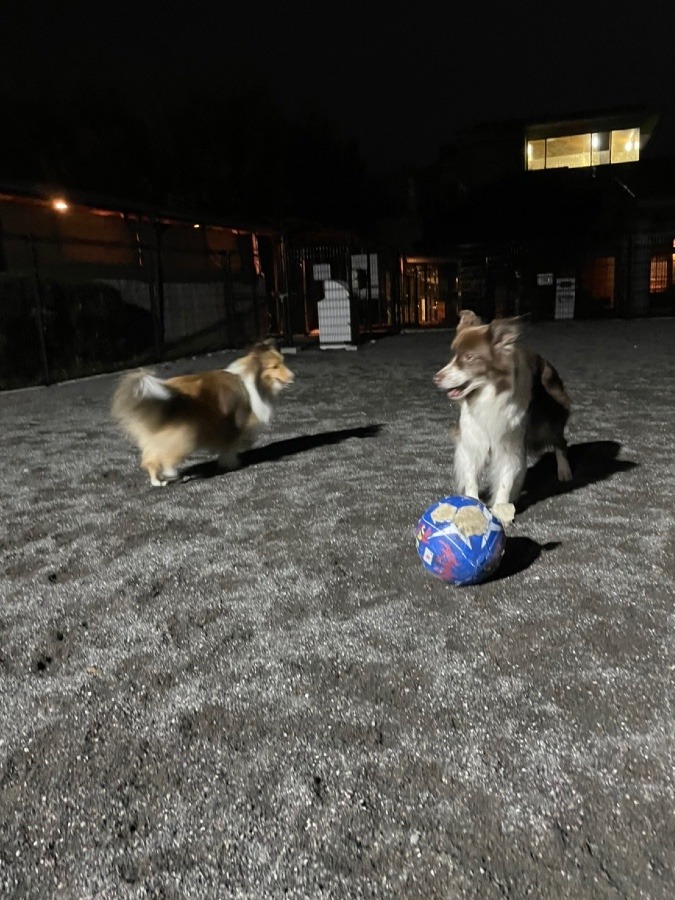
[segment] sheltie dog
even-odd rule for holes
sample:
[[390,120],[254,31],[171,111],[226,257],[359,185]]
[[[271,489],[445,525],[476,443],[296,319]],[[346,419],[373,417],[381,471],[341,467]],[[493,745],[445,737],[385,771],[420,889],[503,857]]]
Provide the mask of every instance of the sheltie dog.
[[151,372],[143,369],[126,374],[119,382],[112,399],[112,414],[123,430],[137,445],[141,453],[141,467],[146,470],[153,486],[163,486],[179,478],[177,466],[196,450],[204,450],[218,454],[219,467],[229,471],[239,467],[239,453],[251,446],[259,428],[270,421],[273,399],[295,379],[280,353],[268,343],[260,343],[224,369],[160,379]]
[[456,488],[459,493],[478,498],[480,476],[488,470],[490,492],[489,504],[495,515],[508,525],[515,516],[515,502],[523,486],[529,453],[538,454],[552,446],[555,450],[558,480],[569,481],[572,476],[567,456],[564,432],[570,409],[570,401],[559,375],[552,365],[537,354],[520,345],[521,323],[518,318],[496,319],[485,325],[472,311],[464,310],[461,315],[451,347],[454,354],[450,362],[434,376],[434,382],[460,409],[459,423],[453,434],[455,440],[454,469]]

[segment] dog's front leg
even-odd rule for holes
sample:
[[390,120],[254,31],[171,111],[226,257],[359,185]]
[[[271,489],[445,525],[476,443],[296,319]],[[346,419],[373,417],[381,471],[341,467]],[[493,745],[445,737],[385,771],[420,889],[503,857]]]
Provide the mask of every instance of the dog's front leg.
[[493,512],[504,524],[509,524],[515,517],[515,502],[519,495],[524,481],[526,470],[526,458],[523,444],[519,436],[512,442],[505,442],[500,448],[498,452],[493,454],[491,469],[492,496],[490,505]]
[[239,458],[237,447],[234,446],[229,448],[221,450],[221,451],[218,457],[218,466],[221,471],[235,471],[241,467],[241,462]]
[[475,498],[479,498],[479,478],[487,460],[489,449],[489,445],[485,436],[479,431],[465,424],[460,424],[460,430],[458,435],[454,458],[454,471],[456,491],[460,494]]

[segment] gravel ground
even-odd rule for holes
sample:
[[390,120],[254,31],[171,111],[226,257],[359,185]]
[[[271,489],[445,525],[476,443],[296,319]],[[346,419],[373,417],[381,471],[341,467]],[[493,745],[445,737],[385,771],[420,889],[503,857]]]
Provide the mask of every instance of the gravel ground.
[[[415,554],[414,525],[427,505],[452,491],[449,430],[454,410],[430,380],[448,356],[449,333],[398,335],[349,352],[306,350],[288,358],[297,381],[282,397],[270,428],[237,473],[218,475],[205,457],[186,466],[187,480],[164,489],[150,488],[133,448],[109,419],[113,376],[0,395],[0,503],[0,893],[5,898],[506,898],[672,898],[675,894],[675,737],[673,724],[675,319],[646,321],[564,322],[531,326],[526,340],[556,365],[574,402],[569,431],[574,484],[559,492],[550,455],[532,467],[502,566],[493,580],[477,587],[451,588],[427,574]],[[166,375],[228,364],[232,352],[158,367]]]

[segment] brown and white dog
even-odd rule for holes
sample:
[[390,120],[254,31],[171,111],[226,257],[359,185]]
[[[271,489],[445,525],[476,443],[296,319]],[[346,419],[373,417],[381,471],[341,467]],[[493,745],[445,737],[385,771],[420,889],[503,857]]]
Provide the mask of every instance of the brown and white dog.
[[112,415],[141,450],[141,466],[148,472],[152,486],[163,486],[179,478],[177,467],[187,456],[199,449],[217,453],[221,468],[232,470],[239,466],[239,453],[252,445],[259,427],[270,422],[272,402],[279,392],[294,380],[293,373],[287,368],[283,356],[271,344],[261,343],[223,370],[214,370],[162,379],[143,369],[126,374],[118,384],[112,399]]
[[520,345],[521,324],[518,318],[496,319],[486,326],[473,312],[466,310],[461,313],[452,347],[455,356],[434,377],[434,382],[453,401],[460,405],[460,419],[454,435],[456,441],[454,468],[456,489],[462,494],[478,498],[480,477],[488,469],[491,493],[489,503],[495,514],[507,525],[515,516],[515,503],[524,482],[528,453],[539,454],[551,446],[555,449],[558,479],[569,482],[572,476],[567,456],[564,432],[570,409],[570,401],[560,377],[552,365],[537,354]]

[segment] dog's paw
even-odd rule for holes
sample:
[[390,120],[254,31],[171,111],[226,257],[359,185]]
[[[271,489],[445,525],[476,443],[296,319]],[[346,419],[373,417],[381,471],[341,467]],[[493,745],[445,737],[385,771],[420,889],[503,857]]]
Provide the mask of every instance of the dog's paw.
[[563,461],[558,463],[558,469],[557,473],[559,481],[564,483],[569,482],[573,480],[573,474],[567,461],[568,460]]
[[494,516],[499,519],[504,526],[506,526],[512,523],[515,517],[516,510],[514,504],[510,503],[500,503],[494,505],[491,509]]
[[565,450],[556,449],[555,453],[557,464],[557,474],[559,482],[568,482],[573,480],[573,476]]

